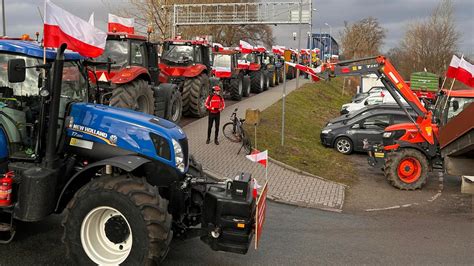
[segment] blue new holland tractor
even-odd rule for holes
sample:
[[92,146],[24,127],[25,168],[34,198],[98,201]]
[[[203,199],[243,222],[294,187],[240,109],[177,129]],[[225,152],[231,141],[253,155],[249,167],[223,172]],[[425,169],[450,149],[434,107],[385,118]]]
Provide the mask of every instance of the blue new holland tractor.
[[143,265],[158,264],[166,255],[172,238],[199,237],[214,250],[246,254],[254,233],[255,198],[252,192],[253,184],[249,174],[240,174],[232,181],[219,183],[208,180],[199,164],[189,154],[186,135],[180,127],[166,120],[135,111],[90,103],[90,88],[87,80],[86,61],[77,54],[65,51],[65,44],[56,50],[44,49],[34,41],[0,40],[0,160],[0,218],[0,234],[2,244],[11,242],[15,233],[15,221],[39,222],[52,214],[63,214],[63,241],[72,260],[79,264],[119,265]]

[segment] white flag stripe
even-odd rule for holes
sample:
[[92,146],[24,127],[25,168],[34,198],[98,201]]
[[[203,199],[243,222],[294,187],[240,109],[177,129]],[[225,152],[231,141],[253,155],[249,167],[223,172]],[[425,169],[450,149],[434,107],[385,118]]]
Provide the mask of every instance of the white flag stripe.
[[450,63],[450,66],[456,68],[458,67],[461,61],[461,59],[460,59],[455,55],[454,54]]
[[45,0],[45,14],[44,18],[45,20],[44,24],[55,26],[59,26],[64,33],[77,39],[87,44],[98,47],[104,50],[106,41],[107,34],[99,29],[90,24],[86,21],[68,12],[57,6],[48,0]]
[[473,65],[467,61],[462,58],[461,60],[460,58],[459,68],[461,68],[467,71],[473,75],[474,77],[474,65]]
[[108,22],[111,23],[117,23],[127,27],[134,27],[134,18],[126,18],[120,17],[116,15],[112,14],[109,13],[108,18]]
[[94,26],[94,11],[90,16],[88,23],[89,21],[89,25],[90,24]]

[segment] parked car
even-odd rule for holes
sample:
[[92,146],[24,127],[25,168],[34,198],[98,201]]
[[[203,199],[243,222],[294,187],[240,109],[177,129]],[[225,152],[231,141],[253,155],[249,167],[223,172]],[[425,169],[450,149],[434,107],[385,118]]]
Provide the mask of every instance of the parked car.
[[[326,126],[329,126],[336,123],[346,121],[360,115],[364,115],[366,112],[385,109],[397,110],[401,110],[400,106],[397,104],[391,104],[393,103],[386,104],[382,103],[382,104],[366,106],[363,108],[356,111],[350,113],[344,114],[338,117],[332,119],[327,122]],[[407,109],[411,109],[411,108],[408,104],[406,107]]]
[[352,102],[354,102],[362,100],[368,97],[369,95],[374,94],[381,94],[379,93],[383,91],[381,90],[385,90],[385,87],[381,86],[377,86],[370,88],[368,91],[364,92],[358,93],[352,98]]
[[[349,154],[355,151],[360,152],[364,152],[364,138],[372,145],[382,143],[382,137],[385,127],[390,125],[409,122],[409,118],[403,110],[394,108],[378,108],[362,112],[358,115],[353,116],[348,120],[343,120],[327,126],[322,130],[320,135],[321,143],[325,146],[334,148],[341,153],[345,154]],[[417,117],[413,110],[409,110],[409,112],[413,117]]]
[[[396,104],[395,100],[389,92],[385,88],[381,87],[374,87],[371,94],[370,92],[367,97],[361,99],[357,99],[357,100],[347,104],[343,105],[340,112],[341,115],[351,113],[359,110],[367,106],[382,104]],[[401,98],[402,103],[408,105],[405,100]]]

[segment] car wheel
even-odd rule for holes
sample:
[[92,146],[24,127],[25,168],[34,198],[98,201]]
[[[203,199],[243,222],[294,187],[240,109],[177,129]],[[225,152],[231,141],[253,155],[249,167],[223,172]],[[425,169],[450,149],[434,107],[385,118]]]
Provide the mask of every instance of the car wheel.
[[335,141],[335,145],[334,146],[337,151],[343,154],[351,154],[353,150],[353,144],[351,140],[349,138],[345,137],[340,137]]

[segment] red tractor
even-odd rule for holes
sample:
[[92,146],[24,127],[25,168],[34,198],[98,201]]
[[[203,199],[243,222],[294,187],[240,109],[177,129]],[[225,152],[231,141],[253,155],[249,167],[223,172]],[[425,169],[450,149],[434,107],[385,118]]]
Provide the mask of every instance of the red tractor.
[[250,76],[246,74],[246,67],[239,67],[237,57],[238,53],[234,50],[220,48],[215,45],[213,53],[213,62],[211,84],[219,84],[223,90],[225,96],[230,96],[231,100],[240,101],[242,97],[248,97],[250,93]]
[[[439,137],[440,113],[446,113],[445,107],[458,110],[451,112],[454,116],[463,109],[458,107],[461,98],[463,103],[474,101],[474,94],[469,91],[452,92],[452,96],[459,98],[452,101],[452,107],[448,104],[437,104],[433,111],[427,109],[406,83],[402,77],[388,59],[383,56],[377,56],[334,63],[324,64],[322,69],[331,76],[348,76],[372,73],[376,74],[400,107],[404,110],[411,121],[410,123],[397,124],[386,127],[383,136],[383,145],[374,145],[371,149],[368,143],[364,145],[369,151],[369,165],[376,167],[383,167],[386,178],[393,186],[400,189],[409,190],[419,189],[426,183],[429,171],[436,169],[443,169],[442,159],[439,144]],[[411,116],[402,102],[402,98],[415,111],[416,117]],[[365,61],[370,61],[366,63],[353,64]]]
[[183,102],[183,114],[195,117],[204,117],[207,113],[205,106],[205,101],[210,92],[210,87],[209,76],[211,72],[210,52],[210,46],[207,40],[188,40],[175,39],[163,41],[161,58],[159,66],[161,71],[160,76],[160,81],[176,84],[181,94]]
[[267,71],[263,62],[263,56],[265,52],[262,48],[255,48],[252,52],[248,53],[244,53],[240,52],[238,58],[239,62],[239,66],[246,69],[246,73],[250,76],[251,82],[251,88],[252,92],[257,93],[267,90],[270,86],[270,80],[268,71]]
[[160,84],[159,79],[158,56],[157,44],[148,42],[146,37],[132,34],[114,32],[108,34],[105,50],[103,54],[96,59],[97,63],[94,67],[93,71],[89,71],[89,75],[91,82],[95,84],[97,88],[95,94],[95,102],[102,104],[129,109],[155,115],[166,119],[176,123],[180,121],[182,110],[182,102],[180,94],[177,91],[176,85],[163,83]]

